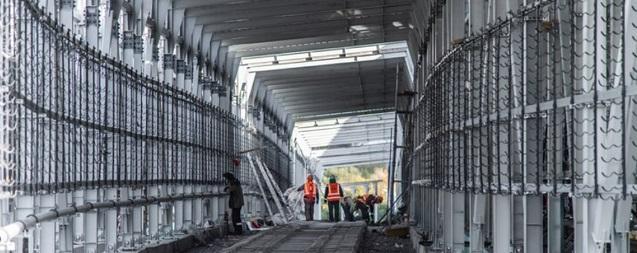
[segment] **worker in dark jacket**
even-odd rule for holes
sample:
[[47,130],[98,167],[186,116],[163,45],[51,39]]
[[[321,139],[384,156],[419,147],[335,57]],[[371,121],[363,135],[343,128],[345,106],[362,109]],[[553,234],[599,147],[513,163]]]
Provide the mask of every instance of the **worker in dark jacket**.
[[340,221],[340,202],[343,195],[343,191],[341,185],[337,183],[335,178],[332,174],[329,179],[329,183],[325,189],[325,199],[328,201],[329,219],[330,222],[336,222]]
[[313,179],[312,175],[308,175],[305,183],[296,190],[300,191],[304,191],[305,216],[307,221],[313,221],[314,213],[314,203],[318,204],[319,199],[319,195],[317,186]]
[[343,209],[345,218],[345,221],[354,221],[353,211],[354,209],[354,202],[350,196],[346,196],[343,200],[341,205]]
[[236,234],[242,234],[242,224],[240,214],[241,216],[241,209],[244,204],[243,194],[241,185],[239,180],[231,173],[224,173],[223,176],[226,180],[226,186],[224,190],[229,193],[229,206],[232,211],[231,215],[234,228]]

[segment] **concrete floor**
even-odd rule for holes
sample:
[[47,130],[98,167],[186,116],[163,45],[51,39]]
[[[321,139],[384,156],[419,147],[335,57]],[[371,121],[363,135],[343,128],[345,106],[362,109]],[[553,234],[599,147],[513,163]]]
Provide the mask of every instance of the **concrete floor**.
[[334,253],[357,252],[366,230],[366,224],[362,222],[341,222],[337,223],[317,222],[318,221],[310,222],[300,221],[284,226],[280,226],[271,230],[265,231],[246,239],[223,251],[224,252],[327,252]]

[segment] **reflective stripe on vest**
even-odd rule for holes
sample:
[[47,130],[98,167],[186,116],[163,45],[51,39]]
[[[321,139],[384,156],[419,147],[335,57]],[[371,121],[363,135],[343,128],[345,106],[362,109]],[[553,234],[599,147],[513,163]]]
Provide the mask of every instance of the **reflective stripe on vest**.
[[312,180],[304,184],[304,197],[314,199],[316,196],[316,188]]
[[340,200],[340,188],[338,183],[329,183],[328,186],[328,191],[327,200],[331,202]]

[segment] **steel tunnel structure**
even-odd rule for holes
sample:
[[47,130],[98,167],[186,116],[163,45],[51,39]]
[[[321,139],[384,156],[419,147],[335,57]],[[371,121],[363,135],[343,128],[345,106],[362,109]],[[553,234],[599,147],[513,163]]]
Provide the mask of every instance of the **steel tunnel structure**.
[[[637,2],[632,0],[91,0],[0,0],[0,252],[140,252],[222,223],[228,203],[222,175],[230,171],[242,182],[245,201],[241,217],[292,213],[283,196],[286,189],[302,184],[308,174],[321,179],[326,168],[382,163],[388,168],[388,219],[408,225],[415,252],[600,252],[625,253],[637,251],[636,207],[637,122]],[[333,230],[354,231],[347,224]]]

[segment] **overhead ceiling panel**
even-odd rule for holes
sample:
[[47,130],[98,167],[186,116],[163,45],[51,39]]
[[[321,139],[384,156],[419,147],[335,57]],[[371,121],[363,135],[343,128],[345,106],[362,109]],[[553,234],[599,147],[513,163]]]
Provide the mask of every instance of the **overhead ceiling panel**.
[[257,72],[255,79],[258,88],[270,102],[275,103],[288,113],[291,118],[322,114],[326,112],[335,113],[344,113],[356,110],[374,110],[393,107],[397,77],[403,90],[406,85],[406,79],[400,74],[396,76],[396,68],[404,69],[404,59],[387,59],[377,61],[346,63],[313,67]]
[[[407,40],[411,21],[412,1],[408,0],[387,1],[381,0],[307,0],[300,1],[278,0],[246,0],[242,1],[224,0],[175,0],[175,9],[184,11],[187,21],[203,27],[204,33],[211,35],[201,37],[210,39],[201,43],[209,43],[216,41],[229,48],[228,53],[237,52],[239,56],[257,55],[332,47],[337,46],[352,45],[403,40]],[[187,42],[192,38],[186,37]]]

